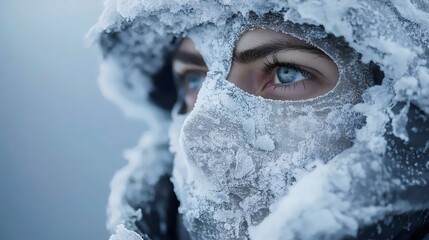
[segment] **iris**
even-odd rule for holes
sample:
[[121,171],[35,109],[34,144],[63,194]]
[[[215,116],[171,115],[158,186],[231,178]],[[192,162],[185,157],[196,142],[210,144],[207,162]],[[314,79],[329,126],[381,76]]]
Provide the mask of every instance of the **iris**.
[[275,83],[280,84],[289,84],[306,79],[306,77],[300,70],[285,66],[281,66],[277,68],[276,74]]

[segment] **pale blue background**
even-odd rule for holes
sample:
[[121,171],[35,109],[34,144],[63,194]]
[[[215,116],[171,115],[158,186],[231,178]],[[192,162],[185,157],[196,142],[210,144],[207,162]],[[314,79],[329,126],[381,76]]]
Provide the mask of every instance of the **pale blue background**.
[[114,171],[125,164],[121,152],[126,148],[134,146],[142,132],[143,126],[124,117],[118,108],[103,98],[98,88],[96,80],[98,69],[98,48],[85,49],[84,36],[88,29],[97,21],[102,9],[102,0],[16,0],[10,1],[0,0],[0,178],[0,240],[17,239],[54,240],[81,239],[108,239],[108,234],[105,229],[105,207],[109,190],[108,185]]

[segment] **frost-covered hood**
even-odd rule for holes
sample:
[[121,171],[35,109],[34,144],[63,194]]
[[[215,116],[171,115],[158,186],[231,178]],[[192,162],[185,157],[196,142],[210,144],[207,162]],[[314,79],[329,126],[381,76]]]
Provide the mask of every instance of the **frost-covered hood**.
[[[171,0],[167,1],[107,0],[105,4],[105,9],[97,24],[93,27],[88,35],[90,39],[99,43],[103,51],[103,58],[100,77],[102,90],[108,98],[122,107],[127,114],[141,118],[160,129],[167,128],[169,121],[168,107],[161,108],[151,97],[151,90],[157,87],[153,77],[166,64],[165,60],[173,51],[178,38],[191,34],[209,69],[207,81],[216,79],[212,76],[226,75],[232,60],[227,58],[215,59],[220,56],[231,56],[235,42],[243,28],[254,15],[262,16],[273,12],[282,16],[284,20],[299,24],[321,25],[326,32],[345,39],[352,48],[361,55],[362,63],[374,62],[385,73],[382,85],[369,88],[362,96],[363,102],[354,108],[366,117],[366,124],[357,131],[356,139],[352,147],[336,156],[327,164],[320,167],[299,181],[277,205],[272,207],[272,213],[259,225],[251,229],[251,237],[255,239],[270,237],[284,239],[340,238],[346,235],[355,235],[359,225],[369,224],[392,214],[429,208],[429,144],[428,140],[429,90],[429,21],[429,4],[424,1],[405,1],[401,0],[385,1],[302,1],[298,0],[282,1],[249,1],[241,2],[225,0],[221,1]],[[329,220],[321,224],[314,221],[314,214]],[[232,30],[227,34],[219,35],[219,29]],[[307,231],[308,226],[312,226],[312,231]]]
[[253,12],[259,15],[270,12],[277,12],[283,15],[286,20],[298,23],[305,23],[323,26],[326,32],[345,37],[351,46],[363,55],[363,62],[375,61],[386,74],[386,79],[392,79],[391,86],[395,88],[396,100],[411,100],[427,113],[429,112],[425,80],[427,76],[426,63],[429,24],[427,20],[429,15],[428,3],[419,0],[409,1],[328,1],[249,1],[239,2],[226,0],[222,1],[176,0],[171,1],[105,0],[105,8],[96,25],[92,27],[87,36],[90,42],[98,42],[102,48],[104,57],[101,68],[100,80],[104,94],[121,106],[130,115],[138,115],[138,108],[153,87],[150,78],[164,65],[166,57],[174,50],[175,39],[202,25],[222,27],[234,16],[240,15],[247,19]]
[[[322,25],[327,32],[339,36],[344,36],[351,46],[363,55],[363,62],[375,61],[386,74],[386,79],[393,79],[391,85],[395,87],[396,100],[411,100],[427,113],[429,111],[427,93],[423,90],[427,83],[423,81],[427,75],[424,61],[417,61],[427,54],[429,24],[427,20],[429,15],[428,4],[424,1],[369,1],[242,1],[222,1],[178,0],[169,1],[105,0],[105,8],[97,24],[93,26],[87,36],[90,42],[98,42],[103,50],[104,59],[101,66],[100,81],[102,90],[108,98],[121,106],[128,115],[150,118],[139,113],[149,97],[149,93],[154,87],[150,79],[165,63],[165,59],[174,50],[175,39],[187,34],[190,30],[202,25],[224,26],[231,17],[238,14],[247,17],[253,12],[259,15],[269,12],[279,12],[290,22]],[[165,108],[170,108],[172,104],[170,99]],[[158,117],[161,113],[153,113]]]

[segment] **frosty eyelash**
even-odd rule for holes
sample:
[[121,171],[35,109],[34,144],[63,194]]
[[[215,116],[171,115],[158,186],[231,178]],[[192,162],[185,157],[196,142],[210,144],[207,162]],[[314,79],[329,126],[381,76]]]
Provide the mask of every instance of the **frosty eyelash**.
[[272,74],[275,69],[282,66],[295,70],[302,74],[304,77],[308,78],[312,77],[312,74],[309,72],[302,69],[302,67],[292,62],[287,63],[283,63],[279,61],[276,55],[273,55],[273,61],[271,62],[264,63],[264,65],[263,72],[267,75],[268,75]]

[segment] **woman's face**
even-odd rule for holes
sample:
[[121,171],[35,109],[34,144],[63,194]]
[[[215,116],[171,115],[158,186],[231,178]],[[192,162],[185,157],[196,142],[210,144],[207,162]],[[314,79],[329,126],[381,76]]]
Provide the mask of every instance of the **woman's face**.
[[[269,99],[282,100],[300,100],[314,98],[325,94],[335,87],[339,78],[338,68],[331,58],[321,50],[293,36],[268,29],[257,29],[245,33],[238,41],[233,54],[233,63],[227,79],[243,90],[254,95]],[[185,38],[180,45],[173,58],[173,71],[178,79],[178,84],[182,86],[186,108],[186,112],[192,111],[199,90],[208,70],[202,56],[196,49],[190,38]]]
[[[349,78],[349,70],[365,70],[357,60],[358,55],[344,47],[341,41],[330,35],[316,35],[322,37],[313,39],[309,36],[305,36],[324,47],[335,56],[345,73],[340,76],[337,64],[321,50],[306,42],[287,34],[265,29],[257,29],[244,33],[234,47],[230,69],[226,75],[225,51],[231,48],[222,49],[223,40],[208,39],[197,39],[205,51],[214,55],[206,57],[213,63],[213,74],[208,75],[209,82],[202,87],[198,102],[194,107],[196,97],[208,70],[202,56],[195,48],[191,39],[184,39],[174,56],[173,67],[183,94],[186,110],[192,114],[173,119],[175,135],[171,134],[175,152],[175,167],[173,174],[185,221],[190,227],[190,232],[198,239],[208,235],[221,239],[241,239],[248,235],[248,227],[258,225],[270,212],[270,206],[288,194],[290,187],[319,165],[329,161],[352,145],[356,130],[363,122],[362,116],[353,110],[354,104],[358,102],[365,82],[358,78]],[[296,31],[291,27],[291,32],[300,33],[305,31]],[[266,99],[282,100],[286,101],[271,101]],[[308,101],[297,100],[315,99]]]

